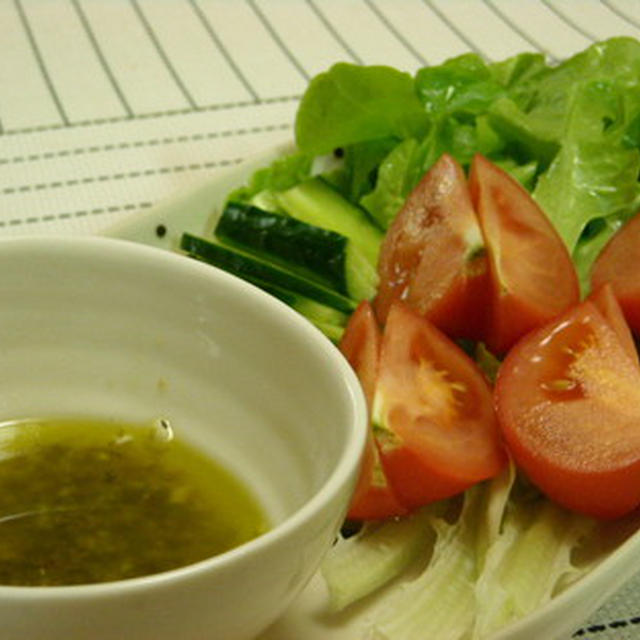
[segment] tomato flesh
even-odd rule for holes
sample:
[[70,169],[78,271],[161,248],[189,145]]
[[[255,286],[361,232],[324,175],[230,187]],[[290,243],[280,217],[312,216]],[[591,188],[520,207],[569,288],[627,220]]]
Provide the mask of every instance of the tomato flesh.
[[485,338],[488,348],[494,353],[503,354],[525,333],[543,324],[579,301],[579,283],[571,257],[565,245],[546,216],[524,188],[504,171],[478,153],[473,159],[470,171],[469,184],[473,205],[476,211],[488,253],[491,290],[489,302],[490,312]]
[[449,335],[456,337],[479,338],[484,321],[482,300],[485,296],[487,267],[480,230],[472,206],[464,172],[455,159],[446,153],[429,170],[409,196],[387,232],[381,248],[379,266],[380,286],[374,303],[377,317],[384,324],[393,301],[402,300],[423,315]]
[[609,282],[606,282],[590,294],[589,299],[597,308],[614,331],[615,331],[622,346],[635,363],[640,366],[640,362],[632,333],[624,315],[623,311],[614,294],[612,286]]
[[591,276],[591,283],[592,289],[596,289],[606,282],[610,283],[627,321],[632,330],[636,335],[640,335],[640,279],[637,275],[640,271],[640,214],[637,214],[620,229],[609,241],[605,246],[594,263]]
[[626,514],[640,504],[640,372],[636,358],[631,356],[616,330],[590,299],[566,312],[547,325],[527,335],[507,355],[498,373],[495,390],[497,415],[507,445],[515,461],[535,484],[551,499],[570,509],[600,518],[613,518]]
[[[340,349],[358,376],[370,411],[377,380],[380,354],[381,334],[372,307],[368,301],[362,301],[350,318],[340,344]],[[360,474],[350,505],[347,517],[356,520],[372,520],[407,514],[407,509],[400,503],[389,485],[380,462],[380,456],[371,430],[370,429],[362,460]]]
[[382,340],[379,375],[373,403],[374,434],[378,444],[386,477],[401,503],[411,508],[456,494],[476,483],[497,474],[506,462],[492,403],[492,393],[485,378],[472,360],[454,343],[430,322],[406,305],[395,302],[390,309]]

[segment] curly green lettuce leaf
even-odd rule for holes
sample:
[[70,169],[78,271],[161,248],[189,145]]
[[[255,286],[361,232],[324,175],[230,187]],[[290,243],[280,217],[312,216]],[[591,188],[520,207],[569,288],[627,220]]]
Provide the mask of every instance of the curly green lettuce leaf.
[[467,637],[476,616],[475,597],[475,581],[482,572],[487,552],[499,535],[504,512],[515,476],[512,466],[492,481],[476,485],[465,493],[460,514],[455,520],[435,514],[430,515],[431,524],[437,535],[430,561],[418,576],[406,582],[383,602],[373,618],[371,636],[377,640],[438,638],[442,640],[461,640]]
[[615,86],[623,96],[637,87],[640,80],[640,42],[630,38],[614,38],[595,44],[556,66],[543,65],[540,60],[523,54],[513,59],[494,64],[492,68],[507,88],[508,96],[499,97],[488,109],[493,126],[514,145],[516,153],[530,154],[547,166],[563,142],[566,132],[566,120],[573,108],[573,88],[586,83],[603,82]]
[[324,174],[325,179],[329,182],[341,193],[352,202],[358,202],[361,197],[372,190],[376,182],[379,167],[390,152],[395,148],[398,143],[397,138],[378,138],[368,141],[347,146],[344,150],[341,166],[334,170]]
[[629,91],[624,98],[616,84],[598,80],[574,85],[569,94],[561,148],[548,169],[539,179],[532,194],[546,213],[572,253],[584,290],[590,268],[599,248],[609,239],[619,224],[634,214],[640,202],[640,190],[638,179],[640,168],[640,151],[625,144],[625,135],[630,119],[640,112],[640,93],[636,93],[636,104],[630,104]]
[[573,552],[595,528],[594,521],[572,513],[546,500],[510,504],[506,511],[501,531],[488,549],[484,559],[484,567],[475,586],[476,615],[473,636],[479,640],[489,637],[495,632],[547,603],[568,575],[574,578],[581,572],[572,560]]
[[339,537],[334,546],[327,555],[321,567],[321,572],[329,590],[329,606],[332,611],[340,611],[376,591],[399,576],[410,564],[420,562],[422,557],[431,555],[435,538],[435,532],[428,519],[440,505],[424,508],[407,517],[379,522],[366,523],[356,535],[347,538]]
[[474,486],[464,494],[461,510],[455,501],[444,501],[424,508],[410,518],[369,525],[353,538],[339,541],[326,558],[322,572],[330,592],[333,610],[347,608],[373,593],[378,594],[367,610],[367,636],[379,640],[421,640],[430,636],[445,640],[481,640],[540,607],[596,565],[611,547],[601,544],[601,528],[594,520],[568,511],[546,500],[511,465],[491,481]]
[[495,80],[506,89],[511,98],[515,100],[518,105],[525,109],[530,98],[530,88],[531,84],[539,81],[546,74],[552,71],[543,54],[528,52],[524,52],[487,65]]
[[563,116],[567,111],[571,97],[568,89],[583,82],[599,80],[614,83],[623,90],[637,86],[640,81],[640,42],[630,37],[615,37],[595,44],[574,55],[545,73],[535,74],[527,81],[520,84],[521,97],[526,95],[528,104],[525,110],[530,113],[543,112],[549,117],[548,128],[558,127],[561,134]]
[[429,125],[428,117],[414,89],[414,82],[411,75],[387,66],[361,66],[345,63],[336,63],[328,71],[313,77],[303,96],[296,116],[295,129],[296,143],[302,151],[312,154],[321,154],[330,152],[336,148],[378,138],[393,137],[400,139],[425,135]]
[[451,59],[437,66],[421,68],[418,72],[415,80],[417,93],[423,103],[427,113],[438,118],[448,115],[475,116],[486,112],[488,106],[505,93],[505,88],[496,78],[482,58],[476,54],[465,54]]
[[490,157],[528,189],[532,187],[538,171],[538,163],[534,161],[521,165],[511,158],[492,153],[494,141],[489,131],[483,127],[484,121],[478,118],[475,128],[471,125],[461,125],[453,119],[445,119],[433,128],[431,134],[422,140],[406,139],[393,148],[380,164],[377,173],[377,178],[374,188],[360,199],[359,204],[364,208],[382,229],[387,229],[404,203],[411,190],[415,187],[425,173],[443,153],[447,152],[453,156],[464,166],[468,166],[474,153],[479,152]]
[[377,179],[375,187],[360,199],[360,203],[382,229],[387,229],[404,203],[408,194],[417,183],[424,172],[425,158],[424,145],[412,138],[403,141],[395,147],[391,151],[380,164],[377,174]]
[[[278,158],[267,167],[258,170],[253,173],[246,185],[242,185],[231,192],[227,197],[227,201],[249,202],[260,194],[261,198],[267,198],[270,193],[288,189],[309,178],[312,172],[314,157],[304,153],[295,153]],[[266,209],[271,210],[273,206],[265,206]]]

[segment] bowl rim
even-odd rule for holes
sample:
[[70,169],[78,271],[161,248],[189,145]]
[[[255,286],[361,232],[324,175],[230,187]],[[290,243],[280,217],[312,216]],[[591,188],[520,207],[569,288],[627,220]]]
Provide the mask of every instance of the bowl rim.
[[49,253],[63,251],[66,257],[72,254],[93,260],[150,260],[159,266],[189,275],[193,274],[229,290],[234,289],[268,312],[262,315],[269,318],[268,322],[280,325],[288,331],[297,333],[312,357],[329,361],[345,390],[345,400],[351,407],[352,420],[345,444],[326,479],[310,498],[281,521],[259,536],[225,552],[184,566],[154,574],[107,582],[53,586],[0,585],[0,598],[64,599],[69,598],[108,596],[153,588],[188,580],[227,567],[263,552],[309,522],[329,504],[357,472],[366,441],[368,425],[367,410],[363,392],[356,375],[337,347],[312,324],[285,304],[252,284],[222,270],[180,254],[124,239],[102,236],[62,236],[31,235],[0,238],[0,254],[12,251]]

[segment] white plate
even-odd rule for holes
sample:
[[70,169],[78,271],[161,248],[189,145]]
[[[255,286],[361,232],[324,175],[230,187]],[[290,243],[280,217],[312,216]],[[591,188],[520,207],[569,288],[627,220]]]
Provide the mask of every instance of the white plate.
[[215,177],[183,191],[151,208],[128,217],[105,230],[104,235],[135,241],[161,248],[174,250],[178,248],[181,234],[186,231],[198,234],[210,233],[213,229],[225,197],[233,188],[242,184],[256,169],[266,165],[273,159],[293,148],[292,143],[284,143],[270,148],[235,166],[222,171]]
[[[139,242],[170,250],[177,249],[182,232],[209,233],[213,228],[225,198],[230,190],[242,184],[253,171],[290,149],[291,145],[279,145],[221,173],[216,177],[181,193],[149,210],[136,214],[106,231],[106,235]],[[628,539],[594,570],[545,606],[495,635],[491,640],[567,639],[602,604],[638,571],[640,564],[640,531]],[[367,624],[367,606],[356,608],[349,615],[328,616],[326,612],[326,594],[322,578],[317,574],[292,607],[260,640],[365,640]],[[157,230],[159,226],[165,227],[165,234],[159,237]]]

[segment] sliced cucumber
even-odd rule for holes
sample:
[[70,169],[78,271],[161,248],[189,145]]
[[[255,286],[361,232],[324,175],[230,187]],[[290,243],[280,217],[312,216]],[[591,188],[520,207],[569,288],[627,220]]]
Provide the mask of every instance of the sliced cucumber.
[[379,250],[383,237],[383,232],[369,219],[364,211],[347,200],[320,178],[316,177],[305,181],[289,189],[275,194],[279,204],[286,213],[295,218],[316,226],[334,231],[347,237],[357,246],[374,268],[377,266]]
[[339,326],[345,326],[348,319],[349,315],[329,306],[325,305],[293,291],[267,284],[261,284],[262,289],[280,299],[301,314],[312,321]]
[[256,207],[265,211],[283,213],[273,190],[263,190],[254,195],[250,200],[248,204]]
[[356,300],[368,299],[375,295],[378,278],[376,271],[352,240],[341,234],[294,218],[264,210],[248,204],[229,202],[223,211],[215,230],[215,235],[222,240],[277,262],[306,278],[314,280]]
[[254,283],[265,291],[278,298],[305,317],[326,335],[330,339],[337,344],[342,337],[349,316],[331,307],[324,305],[292,291],[255,281]]
[[345,327],[341,326],[333,325],[333,324],[320,321],[311,320],[312,323],[333,342],[336,344],[339,344],[341,340],[344,333]]
[[193,257],[223,269],[235,275],[255,283],[274,286],[300,294],[315,301],[344,313],[351,313],[357,305],[356,301],[308,279],[302,277],[277,265],[265,261],[237,249],[222,245],[215,241],[187,233],[183,233],[181,240],[181,249]]
[[346,290],[349,296],[355,300],[360,301],[365,299],[370,300],[375,296],[378,288],[379,278],[376,266],[370,262],[364,254],[351,241],[347,247],[345,253],[344,275],[346,284]]

